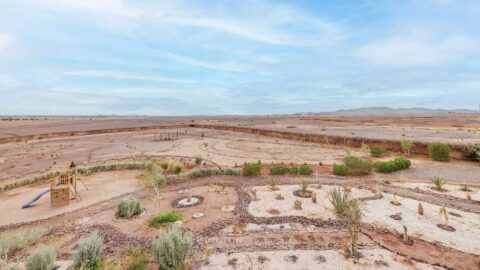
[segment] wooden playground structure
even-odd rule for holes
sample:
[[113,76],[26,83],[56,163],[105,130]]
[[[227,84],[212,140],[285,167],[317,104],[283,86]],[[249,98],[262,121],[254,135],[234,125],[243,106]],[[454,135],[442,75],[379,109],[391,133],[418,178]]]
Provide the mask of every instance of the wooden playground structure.
[[167,141],[178,140],[179,136],[178,130],[177,132],[167,132],[155,133],[154,136],[154,141]]
[[87,190],[88,190],[86,185],[81,178],[77,170],[76,164],[72,161],[69,166],[68,172],[61,172],[57,171],[57,176],[51,180],[51,186],[50,190],[51,194],[51,207],[55,207],[67,205],[70,203],[70,200],[77,199],[81,200],[82,198],[77,188],[78,180],[82,183]]

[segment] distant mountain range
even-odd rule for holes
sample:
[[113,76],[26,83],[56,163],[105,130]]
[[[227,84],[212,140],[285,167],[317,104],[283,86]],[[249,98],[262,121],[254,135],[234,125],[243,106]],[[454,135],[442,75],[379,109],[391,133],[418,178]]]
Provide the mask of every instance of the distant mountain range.
[[303,113],[313,115],[318,114],[322,114],[345,115],[354,115],[377,114],[437,114],[460,113],[480,113],[478,110],[462,109],[449,110],[445,109],[439,109],[417,108],[401,108],[379,107],[363,107],[359,108],[349,109],[344,109],[331,112],[309,113]]

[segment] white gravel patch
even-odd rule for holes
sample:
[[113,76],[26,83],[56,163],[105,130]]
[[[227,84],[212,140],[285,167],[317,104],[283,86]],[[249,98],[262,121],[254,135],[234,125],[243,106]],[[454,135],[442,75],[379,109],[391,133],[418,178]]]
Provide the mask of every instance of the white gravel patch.
[[[401,203],[401,206],[393,206],[390,202],[393,196],[385,193],[383,200],[376,200],[366,201],[363,221],[367,223],[373,223],[377,225],[398,231],[403,232],[403,225],[407,226],[409,234],[431,242],[438,242],[446,246],[454,248],[464,252],[476,254],[480,254],[480,215],[447,208],[448,212],[454,212],[459,214],[463,217],[456,217],[449,214],[449,225],[455,228],[456,232],[448,232],[437,227],[437,224],[444,224],[443,216],[439,214],[439,206],[424,202],[422,204],[425,212],[423,216],[418,214],[418,201],[406,198],[396,196]],[[400,212],[402,213],[402,221],[393,220],[389,216]]]
[[[280,269],[297,270],[307,270],[305,269],[318,270],[323,269],[327,270],[370,269],[387,269],[406,270],[415,269],[419,270],[436,269],[443,269],[438,267],[434,267],[430,265],[409,260],[383,249],[374,249],[370,250],[360,250],[363,256],[358,263],[354,264],[352,259],[346,259],[340,250],[320,250],[316,251],[312,250],[270,251],[248,252],[233,253],[229,254],[223,253],[217,253],[212,255],[209,259],[209,264],[202,267],[203,270],[229,269],[242,270],[276,270]],[[266,258],[262,264],[259,260],[260,256]],[[297,260],[294,263],[291,256],[296,256]]]
[[467,193],[471,193],[471,199],[473,200],[480,201],[480,189],[477,187],[473,187],[466,185],[473,191],[466,192],[459,189],[463,186],[459,185],[446,184],[442,187],[447,190],[443,192],[432,189],[434,185],[430,183],[396,182],[391,185],[398,186],[407,188],[411,188],[413,189],[418,188],[421,190],[427,191],[439,194],[444,194],[460,198],[467,199]]
[[[272,191],[269,186],[254,186],[253,189],[257,190],[257,200],[252,200],[249,206],[249,212],[254,216],[262,217],[285,216],[303,216],[311,218],[335,219],[335,215],[332,211],[333,207],[330,202],[330,191],[340,186],[324,185],[319,189],[315,187],[310,187],[308,190],[316,192],[317,196],[317,201],[315,205],[310,198],[301,198],[293,195],[293,192],[300,189],[298,185],[279,185],[277,191]],[[372,191],[362,189],[352,188],[351,191],[352,196],[356,198],[368,197],[373,195]],[[294,209],[294,200],[302,200],[302,209],[300,210]],[[281,211],[278,215],[270,214],[267,210],[274,209]],[[285,198],[281,200],[275,199],[276,193],[281,195]]]

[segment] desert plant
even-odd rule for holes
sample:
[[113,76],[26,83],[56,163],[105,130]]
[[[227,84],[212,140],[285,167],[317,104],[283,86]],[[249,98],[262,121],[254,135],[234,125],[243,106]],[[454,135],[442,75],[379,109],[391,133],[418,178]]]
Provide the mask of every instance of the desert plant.
[[411,152],[411,150],[414,146],[414,144],[411,140],[405,139],[404,139],[400,141],[400,144],[403,151],[407,156],[409,156]]
[[260,175],[261,171],[261,165],[254,163],[245,163],[243,167],[242,172],[243,176],[255,176]]
[[408,242],[408,230],[406,226],[404,224],[403,227],[403,240],[404,242]]
[[196,165],[200,165],[201,164],[203,160],[202,157],[195,157],[195,163]]
[[26,262],[26,266],[27,270],[49,270],[53,269],[55,263],[56,255],[55,248],[52,246],[44,246],[39,248],[30,254],[27,258]]
[[294,166],[293,166],[289,168],[288,169],[288,173],[291,174],[295,175],[299,173],[299,171],[298,167]]
[[355,249],[356,243],[358,239],[358,235],[360,231],[360,225],[362,217],[362,212],[360,208],[356,199],[347,199],[343,211],[336,213],[336,216],[340,223],[342,223],[348,230],[350,238],[350,242],[348,246],[349,254],[350,256],[355,257],[356,254]]
[[129,247],[126,251],[127,255],[125,259],[123,264],[126,270],[145,270],[149,262],[149,259],[147,254],[143,248]]
[[424,215],[424,209],[422,203],[419,202],[418,205],[418,214],[420,215]]
[[275,191],[279,189],[277,186],[277,184],[275,180],[276,179],[271,178],[268,182],[269,187],[270,185],[270,190]]
[[35,243],[41,238],[48,233],[48,229],[44,228],[35,228],[31,229],[18,231],[11,233],[7,233],[9,234],[4,233],[0,235],[0,257],[6,257],[24,248],[25,246],[30,245]]
[[174,169],[174,173],[177,174],[179,174],[182,170],[182,166],[178,164],[176,165],[175,165]]
[[379,157],[385,154],[388,151],[385,148],[378,146],[375,145],[375,146],[370,147],[370,154],[374,157]]
[[334,164],[333,167],[333,174],[339,176],[346,176],[347,174],[347,170],[346,166],[342,164],[338,165],[339,164]]
[[431,182],[435,185],[435,188],[439,191],[441,191],[443,186],[443,185],[447,183],[447,181],[440,177],[435,176],[431,178]]
[[288,167],[281,165],[272,165],[270,169],[270,174],[275,175],[283,175],[287,173],[288,173],[289,170]]
[[86,239],[85,239],[79,244],[74,253],[74,265],[76,269],[99,269],[100,265],[100,259],[99,257],[102,249],[103,243],[103,238],[98,232],[94,232]]
[[118,218],[130,218],[143,212],[143,209],[140,202],[138,198],[128,197],[130,198],[125,198],[123,199],[118,203],[115,215]]
[[429,154],[432,160],[437,161],[449,161],[450,157],[449,155],[450,151],[448,145],[440,143],[430,143],[429,145],[428,143],[428,148]]
[[307,191],[309,186],[311,185],[307,182],[301,182],[303,183],[299,184],[300,189],[302,193],[302,194],[306,194]]
[[348,156],[344,158],[344,164],[346,167],[348,176],[349,175],[357,176],[360,175],[367,175],[371,173],[371,171],[372,167],[370,162],[362,160],[360,158],[353,156]]
[[383,194],[382,193],[379,185],[377,185],[379,184],[375,185],[374,190],[374,197],[377,199],[381,199],[383,198]]
[[179,213],[173,212],[167,212],[167,213],[157,216],[151,218],[148,222],[149,226],[159,228],[165,224],[167,223],[171,223],[176,221],[183,220],[183,216]]
[[401,204],[396,197],[396,196],[394,193],[392,200],[390,201],[391,203],[392,204],[396,206],[402,205]]
[[439,214],[443,215],[444,219],[444,222],[445,226],[448,226],[449,217],[448,216],[448,212],[445,206],[443,206],[439,208]]
[[462,184],[462,187],[459,189],[465,192],[469,192],[473,191],[469,188],[467,184]]
[[472,161],[480,161],[480,145],[467,145],[462,147],[462,153],[464,158],[469,160]]
[[309,166],[305,165],[301,165],[298,170],[299,174],[306,175],[310,175],[314,172],[313,171]]
[[294,208],[298,210],[301,210],[302,208],[302,201],[300,200],[295,200],[294,203]]
[[159,237],[152,242],[153,253],[155,260],[159,265],[160,269],[171,270],[181,270],[186,269],[186,260],[190,252],[193,242],[193,236],[189,233],[183,233],[179,231],[175,230],[173,231],[160,233]]
[[338,215],[342,215],[346,208],[347,208],[349,200],[350,200],[350,196],[348,192],[344,192],[339,188],[335,188],[330,191],[331,198],[330,201],[333,206],[335,210],[335,214]]

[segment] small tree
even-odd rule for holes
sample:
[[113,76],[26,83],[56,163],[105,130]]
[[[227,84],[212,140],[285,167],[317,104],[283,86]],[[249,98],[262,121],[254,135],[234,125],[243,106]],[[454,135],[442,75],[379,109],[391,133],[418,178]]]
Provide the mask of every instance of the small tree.
[[439,191],[441,191],[443,186],[443,185],[447,183],[447,181],[440,177],[435,176],[431,178],[431,182],[435,185],[435,188]]
[[340,188],[336,188],[330,191],[331,198],[330,201],[333,206],[334,206],[336,216],[341,215],[342,215],[346,208],[350,199],[349,197],[349,193],[347,192],[343,192]]
[[305,195],[307,192],[309,185],[309,183],[305,182],[301,182],[303,183],[299,184],[300,189],[303,195]]
[[186,260],[189,254],[191,248],[193,244],[193,236],[189,233],[183,233],[177,230],[174,230],[169,232],[162,232],[157,239],[153,240],[152,246],[153,248],[153,253],[155,260],[159,265],[161,269],[168,270],[182,270],[186,269]]
[[275,191],[280,189],[277,186],[277,184],[275,180],[276,179],[271,178],[268,182],[269,187],[270,185],[270,190]]
[[341,213],[337,213],[336,215],[339,222],[346,226],[348,230],[350,238],[350,242],[348,245],[348,252],[351,257],[355,257],[356,253],[355,249],[357,240],[358,240],[358,235],[360,231],[360,225],[362,216],[362,212],[360,208],[356,199],[352,199],[347,201],[345,209]]
[[97,269],[100,264],[100,260],[99,256],[103,245],[103,238],[95,230],[88,238],[84,240],[80,243],[75,251],[74,260],[74,265],[76,269]]
[[404,139],[400,141],[400,143],[401,147],[404,153],[408,156],[410,155],[412,147],[414,147],[414,143],[410,140],[406,139]]

